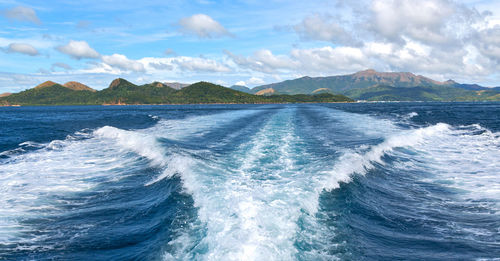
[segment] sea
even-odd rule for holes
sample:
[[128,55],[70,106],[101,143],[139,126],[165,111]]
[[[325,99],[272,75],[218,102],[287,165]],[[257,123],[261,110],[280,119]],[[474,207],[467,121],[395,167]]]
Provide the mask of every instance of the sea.
[[500,260],[500,103],[402,103],[385,103],[226,105],[90,106],[0,107],[0,260],[374,260]]

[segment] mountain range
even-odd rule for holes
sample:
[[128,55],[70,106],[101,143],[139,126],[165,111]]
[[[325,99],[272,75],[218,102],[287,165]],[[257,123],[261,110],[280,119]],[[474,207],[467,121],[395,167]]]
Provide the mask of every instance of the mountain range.
[[75,105],[124,104],[188,104],[211,103],[289,103],[312,102],[343,102],[356,100],[379,101],[500,101],[500,87],[492,88],[485,87],[475,84],[461,84],[451,80],[441,82],[419,75],[407,72],[378,72],[374,70],[367,70],[347,75],[323,77],[304,77],[256,87],[252,89],[236,85],[229,88],[206,82],[200,82],[192,84],[155,82],[142,85],[136,85],[120,78],[113,80],[107,88],[98,91],[78,82],[71,81],[61,85],[51,81],[44,82],[30,89],[17,93],[8,93],[0,94],[0,105]]
[[44,82],[33,88],[17,93],[5,95],[0,98],[0,105],[8,106],[17,105],[114,105],[137,104],[192,104],[229,103],[292,103],[315,102],[352,102],[353,100],[345,96],[326,93],[314,95],[306,95],[302,94],[292,95],[284,95],[262,96],[250,94],[207,82],[200,82],[189,85],[179,89],[175,89],[163,83],[157,82],[141,85],[136,85],[122,78],[114,79],[110,84],[109,87],[98,91],[80,83],[76,82],[70,82],[62,85],[51,81]]
[[252,89],[244,89],[237,86],[238,90],[259,95],[294,94],[336,93],[345,95],[353,99],[359,100],[380,101],[471,101],[500,100],[500,87],[492,88],[485,87],[475,84],[461,84],[451,80],[442,82],[408,72],[379,72],[370,69],[352,74],[346,75],[323,77],[305,77],[256,87]]

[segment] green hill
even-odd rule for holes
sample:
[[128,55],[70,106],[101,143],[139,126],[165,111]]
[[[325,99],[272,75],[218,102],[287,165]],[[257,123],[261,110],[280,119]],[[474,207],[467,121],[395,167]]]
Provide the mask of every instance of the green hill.
[[0,105],[99,105],[103,104],[107,105],[130,104],[189,104],[230,103],[289,103],[312,102],[350,102],[352,100],[342,95],[324,94],[312,95],[293,95],[259,96],[238,91],[218,85],[206,82],[199,82],[183,88],[179,90],[174,89],[164,84],[156,82],[139,86],[120,78],[113,81],[109,87],[100,91],[82,90],[74,90],[52,82],[46,83],[41,87],[30,89],[4,97],[0,98]]

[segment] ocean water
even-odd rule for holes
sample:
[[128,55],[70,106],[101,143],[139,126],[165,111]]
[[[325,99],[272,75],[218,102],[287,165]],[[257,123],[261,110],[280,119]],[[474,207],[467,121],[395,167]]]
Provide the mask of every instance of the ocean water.
[[500,103],[360,103],[355,104],[120,106],[0,107],[0,260],[500,260]]

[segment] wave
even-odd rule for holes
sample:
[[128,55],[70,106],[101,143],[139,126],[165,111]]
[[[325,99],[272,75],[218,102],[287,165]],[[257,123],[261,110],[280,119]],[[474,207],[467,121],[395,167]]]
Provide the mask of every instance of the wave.
[[412,130],[408,130],[393,136],[388,137],[385,141],[377,145],[371,146],[367,152],[361,153],[350,150],[344,153],[334,165],[332,170],[327,172],[329,176],[325,183],[320,189],[330,190],[338,188],[341,183],[346,183],[350,182],[353,174],[359,174],[364,175],[369,170],[374,168],[374,163],[383,164],[382,157],[387,153],[392,151],[396,148],[405,147],[411,147],[420,143],[433,136],[442,136],[445,134],[450,132],[450,126],[443,123],[439,123],[432,126]]
[[162,146],[157,142],[157,137],[143,132],[122,130],[114,127],[106,126],[96,130],[94,133],[95,136],[99,138],[113,140],[117,145],[123,149],[137,153],[137,154],[147,158],[152,161],[153,164],[160,166],[166,165],[165,158],[166,152]]
[[[44,144],[33,142],[22,142],[19,148],[5,152],[0,165],[0,204],[0,244],[27,242],[32,244],[45,238],[36,235],[36,228],[23,221],[44,216],[58,215],[65,213],[65,204],[74,204],[59,199],[80,193],[100,190],[111,189],[110,185],[100,186],[104,184],[112,184],[131,175],[137,175],[136,171],[140,171],[150,168],[162,169],[161,174],[154,177],[145,177],[144,185],[149,186],[161,180],[178,175],[184,180],[184,184],[194,184],[196,180],[189,180],[189,168],[193,159],[187,155],[182,155],[177,148],[170,148],[159,140],[163,138],[182,138],[199,134],[223,123],[227,124],[235,119],[256,113],[256,111],[238,111],[233,112],[191,117],[181,120],[172,120],[160,119],[156,125],[147,129],[135,130],[125,130],[109,126],[105,126],[94,130],[85,129],[68,136],[65,140],[54,140]],[[47,246],[39,245],[35,248],[43,248]],[[189,192],[190,185],[185,185]]]

